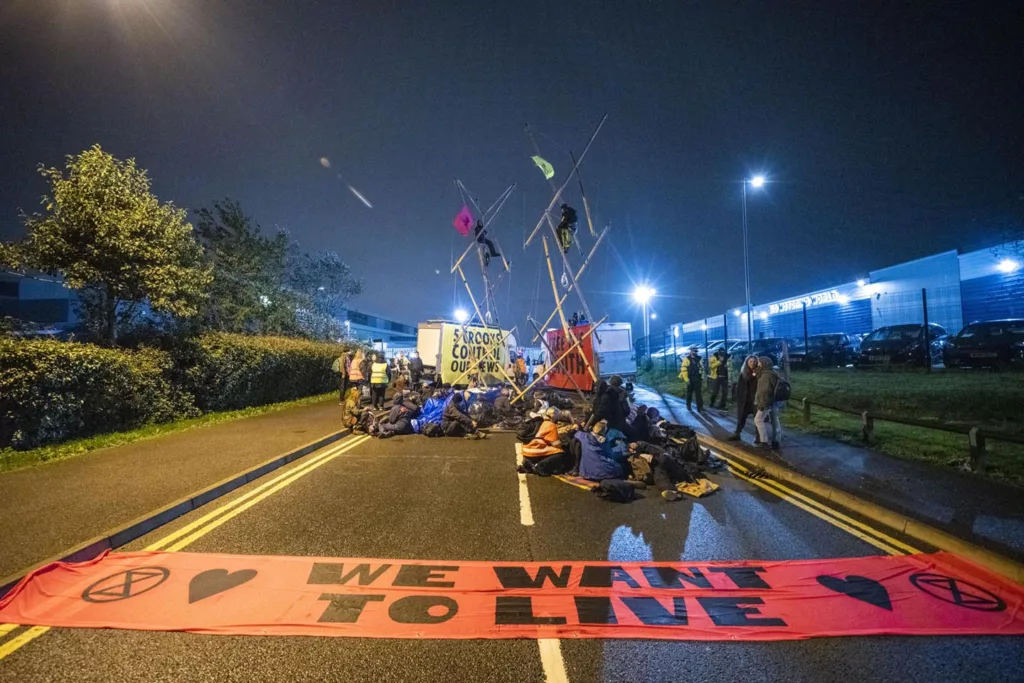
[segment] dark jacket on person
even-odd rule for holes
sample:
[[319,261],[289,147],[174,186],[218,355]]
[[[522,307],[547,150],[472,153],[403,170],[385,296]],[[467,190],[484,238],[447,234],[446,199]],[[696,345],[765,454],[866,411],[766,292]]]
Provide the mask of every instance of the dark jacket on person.
[[423,373],[424,365],[422,359],[418,356],[409,359],[409,369],[411,373]]
[[759,374],[755,399],[755,408],[758,410],[765,410],[771,407],[775,402],[775,392],[779,379],[778,373],[771,367],[765,367],[762,365],[759,369]]
[[474,430],[473,421],[466,413],[462,411],[460,405],[455,404],[455,401],[451,401],[445,408],[442,417],[442,427],[446,423],[454,422],[460,424],[468,431]]
[[396,423],[400,420],[410,420],[416,417],[420,410],[419,406],[408,400],[404,400],[394,405],[389,413],[387,422]]
[[493,406],[495,414],[499,416],[506,416],[512,414],[512,406],[509,397],[504,395],[499,395],[494,401]]
[[638,412],[631,424],[632,430],[631,436],[633,440],[643,442],[647,441],[650,437],[650,423],[645,410]]
[[747,363],[745,360],[736,386],[736,394],[737,410],[749,413],[753,411],[755,407],[755,399],[760,371],[756,368],[752,370]]
[[595,401],[593,422],[597,422],[603,419],[607,421],[609,427],[621,430],[625,424],[625,413],[623,405],[623,397],[621,389],[608,385]]

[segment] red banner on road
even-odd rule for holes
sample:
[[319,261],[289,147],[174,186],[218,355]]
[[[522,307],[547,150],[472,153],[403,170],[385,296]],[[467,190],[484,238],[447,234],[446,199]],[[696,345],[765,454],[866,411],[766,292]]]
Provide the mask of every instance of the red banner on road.
[[[562,361],[552,368],[546,379],[547,385],[552,387],[572,390],[578,388],[583,391],[592,391],[594,381],[578,351],[574,351],[566,356]],[[572,341],[567,339],[562,329],[548,331],[546,335],[547,343],[553,354],[552,361],[560,357],[566,350],[572,346]],[[592,334],[581,341],[580,348],[588,363],[598,372],[594,361],[593,340]],[[578,340],[589,330],[589,325],[581,325],[571,329]]]
[[248,556],[153,552],[109,554],[86,564],[51,564],[21,582],[0,604],[0,622],[53,626],[185,631],[222,634],[464,639],[483,638],[634,638],[686,640],[782,640],[845,635],[941,635],[1024,634],[1024,588],[957,557],[946,554],[772,562],[638,563],[579,562],[507,563]]

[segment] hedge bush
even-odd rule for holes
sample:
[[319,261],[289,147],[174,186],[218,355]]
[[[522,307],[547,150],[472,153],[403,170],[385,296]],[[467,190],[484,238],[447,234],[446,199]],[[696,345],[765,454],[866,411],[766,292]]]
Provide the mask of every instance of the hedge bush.
[[324,393],[337,386],[330,366],[343,347],[294,339],[223,334],[213,334],[156,348],[114,349],[73,342],[0,338],[0,445],[26,449],[60,441],[195,416],[205,412],[244,408]]
[[291,400],[329,391],[337,387],[337,380],[330,366],[345,347],[290,338],[250,336],[218,333],[181,343],[174,351],[176,367],[180,373],[175,381],[195,397],[195,404],[203,412],[238,409],[258,405]]

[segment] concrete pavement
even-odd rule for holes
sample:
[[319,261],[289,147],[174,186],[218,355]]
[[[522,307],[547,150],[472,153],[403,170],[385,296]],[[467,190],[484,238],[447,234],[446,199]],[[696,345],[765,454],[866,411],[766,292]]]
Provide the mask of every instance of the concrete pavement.
[[[709,498],[668,503],[652,494],[629,505],[614,505],[553,479],[529,478],[527,489],[535,523],[525,527],[520,520],[520,498],[511,435],[497,435],[485,441],[401,437],[385,441],[368,441],[298,477],[289,485],[197,538],[185,551],[451,560],[661,560],[772,559],[877,555],[878,549],[768,492],[727,474],[713,475],[723,489]],[[1023,680],[1024,639],[933,637],[822,638],[805,641],[740,643],[609,640],[558,641],[563,670],[542,659],[537,641],[423,641],[319,638],[202,636],[191,634],[52,629],[0,661],[0,679],[30,682],[74,679],[80,681],[544,681],[814,681],[847,679],[860,681]],[[250,491],[258,481],[137,541],[125,549],[140,549]],[[282,471],[300,471],[301,461]]]

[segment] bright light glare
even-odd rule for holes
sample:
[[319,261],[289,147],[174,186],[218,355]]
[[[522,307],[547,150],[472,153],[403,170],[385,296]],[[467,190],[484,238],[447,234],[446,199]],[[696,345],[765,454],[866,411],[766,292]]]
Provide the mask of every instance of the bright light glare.
[[752,188],[759,189],[763,187],[766,181],[765,176],[761,175],[755,175],[749,181]]
[[739,317],[742,315],[742,311],[741,311],[738,309],[734,311],[734,315],[737,317]]
[[468,312],[464,309],[459,308],[454,311],[454,317],[455,321],[461,324],[465,323],[469,318]]
[[655,319],[657,318],[657,314],[652,312],[650,317],[652,318],[650,319]]
[[1002,272],[1007,274],[1014,273],[1022,267],[1020,262],[1008,258],[1000,261],[997,266],[997,269]]
[[679,331],[678,327],[674,327],[673,330],[673,335],[674,337],[678,337],[679,335]]
[[764,312],[761,312],[760,315],[760,319],[763,320],[763,321],[768,319],[768,313]]
[[633,296],[637,303],[642,305],[647,303],[656,295],[656,291],[652,288],[646,285],[638,285],[633,292]]
[[701,325],[701,329],[705,332],[708,328],[706,324],[702,323]]
[[866,280],[862,279],[858,279],[856,284],[860,287],[864,287],[866,284]]
[[845,295],[840,295],[837,299],[837,300],[841,305],[845,305],[849,303],[850,299],[849,296]]

